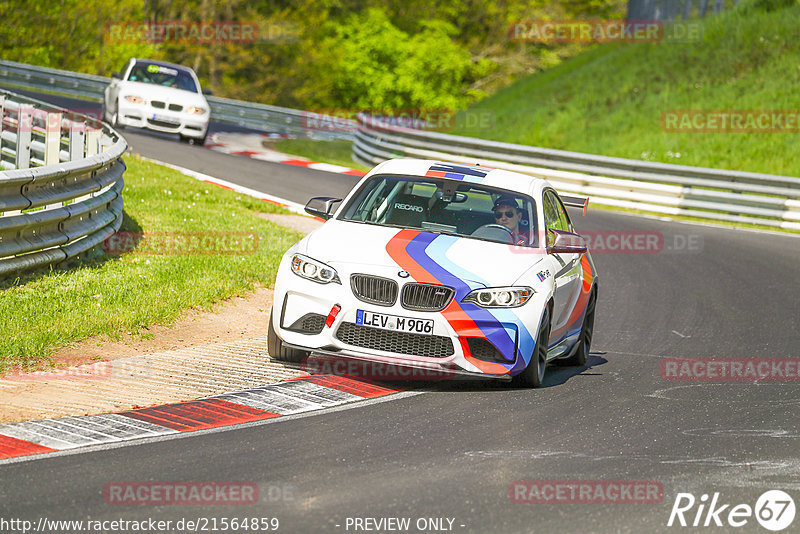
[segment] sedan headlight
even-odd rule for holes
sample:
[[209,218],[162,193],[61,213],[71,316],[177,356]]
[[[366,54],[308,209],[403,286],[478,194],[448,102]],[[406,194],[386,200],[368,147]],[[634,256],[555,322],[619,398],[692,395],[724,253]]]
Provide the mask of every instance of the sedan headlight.
[[187,108],[186,107],[186,112],[190,114],[195,114],[200,115],[205,113],[206,111],[205,109],[201,107],[191,106]]
[[146,100],[143,98],[139,96],[132,95],[128,95],[123,98],[128,101],[135,104],[145,104]]
[[291,266],[292,272],[302,277],[321,284],[334,283],[342,284],[335,269],[323,263],[306,256],[299,254],[292,255]]
[[498,287],[494,288],[478,289],[471,292],[462,299],[462,302],[468,302],[484,308],[510,308],[522,306],[535,293],[533,289],[527,286],[523,287],[515,286],[517,287]]

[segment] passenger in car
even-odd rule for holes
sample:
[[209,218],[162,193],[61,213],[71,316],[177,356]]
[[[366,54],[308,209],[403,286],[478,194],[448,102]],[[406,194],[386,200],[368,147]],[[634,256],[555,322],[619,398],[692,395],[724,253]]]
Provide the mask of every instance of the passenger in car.
[[494,203],[493,212],[495,221],[512,231],[513,244],[518,245],[529,245],[529,237],[525,232],[520,230],[519,226],[524,212],[518,206],[516,199],[510,196],[502,196]]

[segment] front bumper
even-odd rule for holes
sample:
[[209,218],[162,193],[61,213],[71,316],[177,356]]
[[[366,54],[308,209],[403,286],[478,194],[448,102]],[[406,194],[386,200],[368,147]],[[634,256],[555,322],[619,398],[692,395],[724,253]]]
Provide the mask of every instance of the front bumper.
[[[535,296],[521,308],[498,310],[477,309],[474,305],[459,302],[463,295],[456,295],[442,311],[418,311],[404,307],[399,297],[391,307],[372,304],[356,298],[350,286],[350,272],[336,265],[342,283],[321,284],[299,277],[289,270],[288,254],[281,263],[274,292],[273,326],[286,345],[330,357],[342,357],[452,374],[509,378],[525,368],[533,352],[529,340],[537,336],[526,329],[526,324],[538,325],[543,304],[537,304]],[[433,330],[426,334],[406,333],[357,324],[358,310],[417,320],[433,320]],[[398,269],[394,267],[379,268],[372,266],[369,274],[389,278],[396,277]],[[328,327],[325,323],[335,305],[341,309]],[[397,281],[401,292],[405,282]]]
[[203,138],[206,134],[210,118],[208,113],[201,115],[191,115],[183,111],[177,112],[167,109],[155,108],[149,104],[135,104],[120,100],[117,121],[121,125],[148,129],[161,132],[177,134],[193,138]]

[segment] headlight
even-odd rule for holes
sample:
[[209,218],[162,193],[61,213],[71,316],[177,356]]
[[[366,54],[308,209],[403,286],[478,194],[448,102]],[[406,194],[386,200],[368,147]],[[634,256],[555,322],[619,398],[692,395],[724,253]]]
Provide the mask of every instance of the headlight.
[[335,269],[321,262],[300,254],[292,255],[291,266],[292,271],[299,276],[313,281],[318,283],[325,284],[332,282],[342,284]]
[[205,109],[201,107],[191,106],[187,108],[186,107],[186,112],[190,114],[196,114],[200,115],[205,113],[206,111]]
[[524,287],[503,287],[480,289],[472,291],[462,299],[462,302],[468,302],[484,308],[510,308],[522,306],[536,292],[531,288],[526,286]]
[[143,98],[138,96],[132,95],[128,95],[123,98],[128,101],[135,104],[145,104],[146,102],[147,101]]

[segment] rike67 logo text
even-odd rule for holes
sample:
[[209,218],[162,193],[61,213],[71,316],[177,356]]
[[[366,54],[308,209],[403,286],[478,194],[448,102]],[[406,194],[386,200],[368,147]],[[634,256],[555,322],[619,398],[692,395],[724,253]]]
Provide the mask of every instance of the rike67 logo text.
[[780,490],[770,490],[762,494],[756,501],[755,507],[745,503],[734,505],[725,502],[716,491],[710,499],[708,494],[703,494],[698,500],[692,493],[678,493],[674,502],[670,515],[667,526],[718,527],[742,527],[751,523],[753,518],[763,527],[772,531],[782,531],[791,525],[795,517],[796,510],[794,501],[790,495]]

